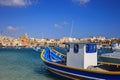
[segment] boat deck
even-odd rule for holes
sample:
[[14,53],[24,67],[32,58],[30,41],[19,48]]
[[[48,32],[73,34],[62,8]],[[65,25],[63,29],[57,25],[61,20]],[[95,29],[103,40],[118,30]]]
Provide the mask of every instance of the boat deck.
[[[106,71],[116,71],[116,72],[120,71],[120,64],[108,63],[103,63],[105,62],[101,63],[103,62],[97,64],[99,65],[96,66],[88,66],[88,68],[86,69],[93,70]],[[59,63],[58,61],[58,64],[66,65],[66,63],[65,62],[61,62]]]
[[120,66],[115,64],[99,64],[96,66],[90,66],[86,69],[94,70],[107,71],[120,71]]

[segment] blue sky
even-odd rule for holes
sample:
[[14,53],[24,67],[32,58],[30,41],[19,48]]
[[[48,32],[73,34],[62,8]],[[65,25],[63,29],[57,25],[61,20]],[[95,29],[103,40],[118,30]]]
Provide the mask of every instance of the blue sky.
[[70,37],[81,38],[92,36],[104,36],[110,38],[114,37],[119,38],[120,38],[120,0],[5,0],[0,0],[0,33],[4,34],[5,35],[9,35],[14,37],[18,37],[21,34],[27,33],[30,37],[34,37],[41,38],[43,33],[45,38],[53,38],[55,39],[65,37],[69,37],[70,35],[72,24],[73,22],[72,36]]

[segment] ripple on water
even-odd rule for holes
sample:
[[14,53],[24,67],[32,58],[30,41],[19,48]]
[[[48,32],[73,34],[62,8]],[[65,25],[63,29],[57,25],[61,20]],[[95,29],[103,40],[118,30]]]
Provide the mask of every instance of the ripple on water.
[[20,49],[22,50],[18,49],[20,50],[14,49],[0,49],[0,80],[57,80],[57,78],[56,78],[49,73],[46,68],[44,64],[39,57],[40,55],[34,51],[30,49]]

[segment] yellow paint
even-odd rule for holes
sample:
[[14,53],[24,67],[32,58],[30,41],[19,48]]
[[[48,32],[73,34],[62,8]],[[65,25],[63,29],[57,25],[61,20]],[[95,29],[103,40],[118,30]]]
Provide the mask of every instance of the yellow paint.
[[[110,71],[104,71],[96,70],[92,70],[81,68],[77,68],[70,66],[68,66],[56,63],[52,62],[50,62],[44,59],[43,54],[44,56],[44,51],[42,51],[41,55],[41,59],[45,62],[51,64],[58,66],[59,66],[72,69],[77,70],[90,72],[94,73],[105,74],[110,74],[115,75],[119,74],[120,76],[120,71],[116,72]],[[103,64],[106,62],[102,63]]]
[[100,64],[104,64],[113,65],[120,66],[120,64],[115,63],[103,62],[97,62]]

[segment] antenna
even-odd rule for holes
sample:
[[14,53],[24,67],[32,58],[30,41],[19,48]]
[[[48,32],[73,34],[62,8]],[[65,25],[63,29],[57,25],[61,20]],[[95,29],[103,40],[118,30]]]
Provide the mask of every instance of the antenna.
[[44,33],[42,33],[42,39],[44,39]]
[[0,36],[2,36],[3,31],[1,29],[0,32]]
[[72,24],[70,34],[70,39],[72,37],[73,27],[73,21],[72,19]]

